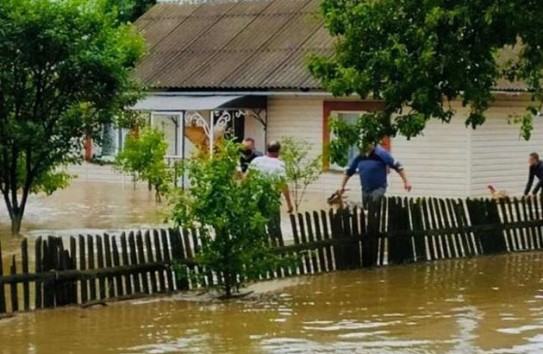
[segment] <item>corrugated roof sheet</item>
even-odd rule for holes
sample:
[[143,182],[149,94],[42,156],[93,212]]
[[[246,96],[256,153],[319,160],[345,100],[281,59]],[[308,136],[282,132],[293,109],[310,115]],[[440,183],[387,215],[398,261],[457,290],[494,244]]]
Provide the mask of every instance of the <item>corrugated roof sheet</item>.
[[332,40],[323,27],[319,12],[320,0],[262,0],[258,1],[214,2],[195,4],[157,4],[135,23],[147,41],[149,52],[137,69],[138,74],[145,84],[153,88],[192,89],[320,89],[320,85],[310,77],[305,59],[311,53],[319,53],[331,48]]
[[[313,54],[327,55],[333,52],[333,40],[324,27],[319,12],[320,0],[241,0],[198,3],[192,4],[160,3],[154,6],[135,23],[147,41],[149,52],[137,68],[137,73],[147,86],[158,89],[199,90],[271,90],[275,89],[314,90],[322,89],[320,85],[310,74],[307,68],[307,57]],[[525,91],[527,86],[522,83],[511,83],[505,80],[499,80],[496,89],[506,91]]]

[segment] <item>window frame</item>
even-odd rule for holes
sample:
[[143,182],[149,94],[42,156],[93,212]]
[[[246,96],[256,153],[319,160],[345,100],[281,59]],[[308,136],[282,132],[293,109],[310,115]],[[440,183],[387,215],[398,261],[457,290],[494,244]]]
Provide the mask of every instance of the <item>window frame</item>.
[[[334,101],[325,100],[323,103],[323,112],[322,116],[323,130],[323,134],[322,138],[323,144],[323,171],[328,172],[339,172],[339,169],[333,167],[330,161],[329,146],[331,134],[329,127],[329,121],[333,113],[355,113],[374,112],[382,110],[385,104],[381,101],[370,100],[360,101],[351,100],[349,101],[342,100]],[[389,137],[385,137],[381,142],[382,146],[389,151],[391,150],[391,141]]]

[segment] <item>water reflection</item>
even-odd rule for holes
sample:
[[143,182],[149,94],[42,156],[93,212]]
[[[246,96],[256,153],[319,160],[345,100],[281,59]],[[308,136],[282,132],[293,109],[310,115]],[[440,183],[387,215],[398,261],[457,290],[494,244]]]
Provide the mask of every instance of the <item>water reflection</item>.
[[298,283],[252,300],[209,303],[192,302],[169,298],[120,304],[88,310],[67,309],[24,315],[0,324],[1,353],[50,351],[91,353],[102,352],[127,353],[316,353],[540,353],[543,349],[543,284],[541,275],[543,253],[524,253],[408,266],[334,273],[297,279]]

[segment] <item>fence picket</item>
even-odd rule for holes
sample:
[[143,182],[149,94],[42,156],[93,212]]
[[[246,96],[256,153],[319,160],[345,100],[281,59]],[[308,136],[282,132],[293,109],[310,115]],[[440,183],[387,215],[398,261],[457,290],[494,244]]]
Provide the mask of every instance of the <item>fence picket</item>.
[[2,250],[1,241],[0,244],[0,314],[2,314],[6,313],[6,305],[5,290],[4,283],[2,279],[4,274],[3,273],[3,261]]
[[[315,241],[319,242],[323,241],[323,236],[322,236],[320,219],[318,211],[313,211],[313,218],[315,233]],[[329,271],[328,264],[329,264],[327,259],[326,261],[325,246],[319,246],[317,250],[320,267],[320,271],[323,272]]]
[[[155,261],[153,253],[152,245],[151,243],[150,232],[149,230],[145,230],[144,234],[144,238],[145,246],[147,253],[147,263],[154,263]],[[157,281],[156,272],[149,272],[150,291],[153,294],[158,292],[158,286]]]
[[[111,243],[111,239],[109,234],[105,233],[103,241],[104,241],[105,260],[105,264],[106,268],[110,268],[113,266],[112,255]],[[112,276],[106,278],[107,283],[106,288],[107,289],[106,294],[107,298],[113,298],[115,295],[114,279]]]
[[[17,283],[12,283],[10,287],[11,291],[11,306],[12,312],[19,312],[18,297]],[[17,273],[16,261],[16,257],[14,254],[12,257],[12,263],[10,269],[10,274],[12,275],[16,275]]]
[[[135,264],[142,264],[146,263],[145,256],[142,232],[138,230],[136,234],[137,260]],[[149,275],[145,272],[140,272],[139,275],[141,277],[142,291],[145,294],[149,294],[150,292],[148,276]]]
[[[29,274],[28,246],[28,242],[26,238],[21,242],[22,267],[23,274]],[[24,298],[23,302],[23,306],[25,311],[30,311],[30,287],[28,281],[23,281],[23,296]],[[2,262],[2,259],[0,255],[0,262]]]
[[[130,259],[128,252],[128,242],[127,237],[125,233],[121,233],[121,238],[122,258],[123,266],[127,266],[131,264]],[[134,293],[134,288],[132,279],[133,277],[131,273],[127,272],[124,276],[125,286],[125,291],[126,295],[130,295]]]
[[[101,237],[97,235],[96,238],[97,265],[97,269],[103,269],[105,265],[104,259],[103,244],[102,237]],[[98,283],[99,287],[98,292],[98,298],[101,299],[105,299],[106,297],[106,282],[105,277],[99,275],[98,279]]]
[[[116,239],[114,236],[111,240],[112,254],[112,261],[113,267],[120,267],[121,265],[120,255],[119,250]],[[115,276],[115,296],[120,297],[125,295],[125,292],[123,288],[123,280],[121,275],[117,275],[119,276]]]
[[[153,238],[155,254],[155,258],[154,258],[156,262],[161,263],[163,262],[162,248],[161,245],[159,231],[157,230],[153,230],[151,231]],[[165,270],[160,270],[158,273],[159,292],[166,293],[168,290],[166,284]]]
[[[79,250],[79,269],[82,270],[87,270],[86,263],[85,238],[81,235],[78,236]],[[88,302],[88,281],[84,279],[80,279],[80,283],[81,303],[85,303]]]
[[[137,248],[136,243],[134,232],[131,231],[128,236],[129,255],[130,263],[131,265],[135,265],[138,264],[137,252]],[[140,280],[140,276],[138,272],[133,272],[132,274],[134,293],[139,294],[143,291],[142,290]]]

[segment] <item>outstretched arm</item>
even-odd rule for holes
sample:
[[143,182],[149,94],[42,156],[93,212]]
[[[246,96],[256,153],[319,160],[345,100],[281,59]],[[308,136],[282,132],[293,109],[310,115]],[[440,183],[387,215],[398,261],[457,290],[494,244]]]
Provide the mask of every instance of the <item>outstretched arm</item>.
[[404,189],[409,192],[413,188],[409,181],[405,172],[405,170],[399,161],[395,160],[390,153],[383,149],[379,149],[375,152],[387,166],[395,170],[400,176],[402,180],[404,185]]
[[532,186],[535,174],[531,168],[530,167],[529,178],[527,184],[525,188],[524,195],[528,195]]
[[293,212],[293,208],[292,201],[291,201],[289,189],[287,184],[285,183],[283,187],[282,188],[282,192],[285,198],[287,205],[287,211],[289,214]]
[[400,176],[402,180],[404,185],[404,189],[408,192],[410,192],[412,188],[412,186],[408,179],[407,178],[405,171],[406,170],[402,168],[401,170],[397,171]]
[[341,195],[345,192],[345,187],[347,183],[351,176],[351,175],[348,174],[346,172],[343,176],[342,183],[341,181],[340,187],[337,191],[338,194]]
[[538,194],[538,191],[539,193],[542,187],[542,182],[540,179],[536,185],[532,192],[534,195]]
[[357,156],[350,162],[349,167],[345,170],[340,187],[337,191],[338,194],[341,195],[345,192],[345,187],[347,183],[351,176],[355,174],[357,170],[359,161],[359,156]]

